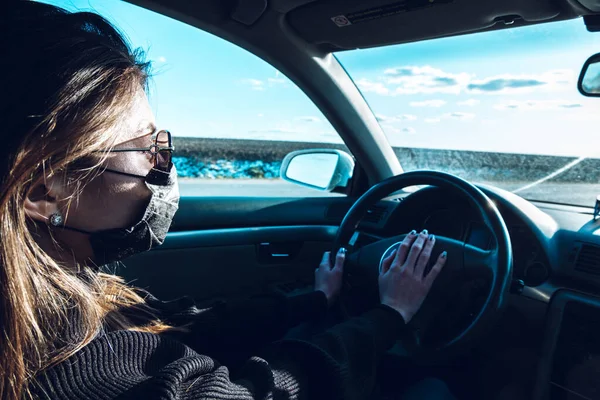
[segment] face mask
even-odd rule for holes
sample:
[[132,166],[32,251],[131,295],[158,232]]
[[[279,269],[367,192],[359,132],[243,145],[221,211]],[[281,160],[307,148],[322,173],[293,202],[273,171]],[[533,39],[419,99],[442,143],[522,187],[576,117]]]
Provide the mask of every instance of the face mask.
[[179,191],[177,181],[177,173],[174,165],[169,173],[153,168],[146,177],[108,169],[104,171],[136,178],[143,179],[152,194],[150,200],[140,221],[130,227],[92,232],[88,232],[75,228],[61,225],[63,228],[76,231],[90,235],[90,240],[94,254],[94,262],[100,265],[124,259],[132,255],[150,250],[161,245],[164,241],[178,207],[179,201]]

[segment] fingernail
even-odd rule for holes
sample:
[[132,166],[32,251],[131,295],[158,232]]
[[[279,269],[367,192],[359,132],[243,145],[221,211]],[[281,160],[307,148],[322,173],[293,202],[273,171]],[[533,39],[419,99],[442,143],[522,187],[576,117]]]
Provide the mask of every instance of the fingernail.
[[347,253],[347,250],[343,247],[339,249],[339,254],[344,255]]
[[433,241],[435,239],[435,235],[432,234],[429,238],[429,241]]
[[447,259],[447,253],[445,250],[441,255],[441,257],[445,259],[446,257]]
[[409,234],[411,236],[413,236],[417,234],[417,231],[416,230],[412,230]]
[[425,229],[421,232],[423,235],[427,235],[428,234],[428,230],[426,229]]

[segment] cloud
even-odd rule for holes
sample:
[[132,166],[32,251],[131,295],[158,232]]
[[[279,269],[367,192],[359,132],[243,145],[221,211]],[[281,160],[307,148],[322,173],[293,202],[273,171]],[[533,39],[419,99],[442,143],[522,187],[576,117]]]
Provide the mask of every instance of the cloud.
[[[459,94],[463,93],[484,94],[511,93],[529,92],[538,88],[550,89],[572,84],[575,71],[569,70],[552,70],[538,74],[506,74],[488,77],[478,78],[474,75],[465,72],[455,73],[448,72],[427,65],[425,66],[404,66],[385,69],[382,75],[371,79],[365,78],[357,80],[357,86],[364,92],[370,92],[385,96],[394,96],[412,94]],[[476,100],[468,100],[459,105],[465,105],[474,106]]]
[[509,89],[515,89],[528,88],[545,85],[548,83],[539,79],[517,78],[489,78],[482,80],[474,81],[467,86],[467,90],[475,92],[496,92],[505,91]]
[[388,134],[397,134],[401,133],[401,130],[395,126],[383,123],[381,123],[381,127],[387,135]]
[[453,113],[448,113],[444,114],[443,118],[448,118],[462,120],[469,120],[475,118],[475,114],[471,113],[457,112],[451,112]]
[[415,134],[416,130],[412,127],[408,127],[398,128],[392,125],[388,124],[381,124],[382,129],[384,130],[386,134],[390,135],[407,134]]
[[383,123],[387,122],[389,121],[391,117],[383,115],[384,114],[375,114],[375,116],[378,122]]
[[405,121],[413,121],[417,120],[417,116],[410,114],[402,114],[396,116],[390,117],[392,121],[396,122]]
[[275,85],[282,84],[286,83],[286,79],[282,78],[268,78],[267,81],[271,86]]
[[356,82],[359,89],[363,92],[372,92],[381,95],[387,95],[390,93],[388,88],[385,87],[383,83],[379,82],[372,82],[367,79],[361,79]]
[[261,91],[265,90],[265,82],[261,80],[249,78],[248,79],[244,79],[240,82],[242,83],[249,86],[254,90]]
[[480,102],[480,100],[474,99],[469,99],[469,100],[458,102],[457,105],[462,106],[468,106],[470,107],[478,105]]
[[256,117],[260,117],[260,118],[264,117],[264,114],[260,113],[256,115],[258,116]]
[[403,114],[395,116],[388,116],[381,114],[376,114],[376,119],[381,123],[390,123],[406,121],[413,121],[417,120],[417,116],[410,114]]
[[288,82],[288,79],[277,70],[275,70],[275,77],[273,77],[267,78],[267,82],[269,86],[273,86],[284,85]]
[[268,87],[273,87],[287,84],[287,79],[283,78],[280,74],[276,74],[276,78],[267,78],[266,80],[262,80],[253,78],[249,78],[243,79],[240,82],[245,85],[249,86],[252,90],[263,91]]
[[556,87],[557,85],[568,84],[572,81],[573,75],[573,71],[569,70],[553,70],[541,74],[533,75],[515,75],[505,74],[478,80],[473,80],[467,85],[466,89],[471,92],[476,93],[502,93],[529,92],[536,88],[542,87],[549,88]]
[[158,62],[165,63],[167,61],[166,57],[162,56],[159,56],[157,59]]
[[419,101],[411,102],[408,104],[412,107],[440,107],[446,104],[446,101],[442,100],[426,100],[424,101]]
[[383,71],[385,75],[401,77],[404,76],[414,76],[414,67],[410,66],[405,66],[401,67],[389,68]]
[[443,87],[445,87],[454,86],[459,84],[459,82],[456,78],[450,77],[436,77],[432,78],[433,82]]
[[578,108],[582,107],[582,104],[576,103],[570,103],[566,104],[562,104],[558,106],[561,108]]
[[460,93],[462,87],[468,83],[470,75],[466,73],[460,73],[456,74],[447,72],[430,66],[402,66],[404,67],[391,68],[384,70],[384,75],[383,79],[386,84],[395,86],[393,93],[398,95],[401,94],[417,94],[422,93],[426,94],[437,93],[441,93],[456,94]]
[[475,118],[475,114],[471,113],[459,112],[450,112],[437,117],[433,117],[425,118],[423,122],[431,124],[440,123],[444,119],[451,119],[464,121],[471,120]]
[[304,122],[308,122],[313,123],[320,122],[320,120],[318,117],[312,116],[301,116],[295,118],[296,120]]
[[506,103],[501,103],[494,106],[495,109],[502,110],[520,110],[524,111],[533,110],[548,110],[569,109],[578,108],[582,107],[582,104],[578,103],[561,100],[534,100],[522,101],[514,100]]
[[401,121],[412,121],[417,120],[417,117],[415,115],[409,114],[403,114],[396,117],[396,118]]

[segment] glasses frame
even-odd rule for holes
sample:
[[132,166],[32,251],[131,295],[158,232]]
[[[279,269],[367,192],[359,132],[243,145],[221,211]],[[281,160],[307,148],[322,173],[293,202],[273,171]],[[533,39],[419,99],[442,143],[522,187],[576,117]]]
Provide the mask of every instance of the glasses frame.
[[[157,168],[158,160],[157,154],[163,151],[171,151],[171,156],[175,148],[172,143],[172,136],[169,130],[161,130],[151,136],[155,137],[154,138],[154,143],[150,147],[144,148],[115,148],[104,151],[112,153],[131,152],[149,152],[154,158],[154,167]],[[167,133],[168,141],[168,146],[166,147],[159,145],[158,140],[160,133]],[[172,161],[169,162],[172,163]]]

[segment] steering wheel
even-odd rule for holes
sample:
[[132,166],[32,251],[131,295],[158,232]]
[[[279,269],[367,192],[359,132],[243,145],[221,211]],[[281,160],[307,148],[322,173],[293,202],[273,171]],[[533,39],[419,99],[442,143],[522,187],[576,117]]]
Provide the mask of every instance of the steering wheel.
[[[493,325],[505,305],[512,279],[512,251],[509,233],[502,217],[494,203],[480,190],[469,182],[450,174],[433,171],[414,171],[392,177],[375,185],[356,201],[345,216],[337,233],[332,253],[333,258],[340,247],[349,248],[345,264],[345,282],[341,297],[341,303],[346,314],[357,314],[356,298],[350,299],[350,291],[354,297],[361,297],[369,303],[379,301],[378,289],[378,277],[383,259],[399,246],[406,234],[380,240],[355,250],[349,247],[349,243],[362,218],[370,207],[380,200],[406,187],[422,185],[435,186],[463,196],[479,214],[493,236],[492,249],[483,249],[449,238],[437,236],[432,255],[432,264],[442,251],[448,251],[447,262],[432,287],[421,308],[409,323],[410,331],[397,346],[402,355],[410,357],[438,357],[457,353],[471,343]],[[486,280],[485,298],[482,305],[465,326],[461,328],[449,338],[433,343],[426,343],[421,340],[421,333],[434,327],[440,309],[457,294],[458,288],[466,281],[473,278]]]

